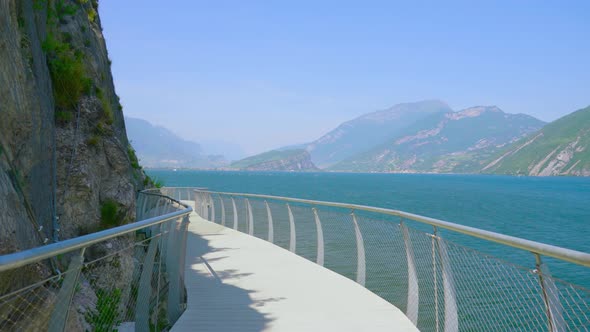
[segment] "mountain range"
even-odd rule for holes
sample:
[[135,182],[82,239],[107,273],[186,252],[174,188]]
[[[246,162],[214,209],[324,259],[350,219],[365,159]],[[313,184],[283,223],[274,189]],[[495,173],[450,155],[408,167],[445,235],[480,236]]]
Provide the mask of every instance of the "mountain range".
[[[399,104],[389,108],[365,114],[342,124],[319,138],[309,143],[278,149],[286,152],[295,149],[304,149],[310,153],[312,163],[324,170],[333,171],[362,172],[428,173],[477,173],[501,150],[539,130],[544,126],[544,122],[526,114],[509,114],[494,106],[477,106],[457,111],[452,110],[445,102],[436,99],[416,102]],[[260,154],[255,157],[260,161],[266,154]]]
[[363,153],[352,156],[330,167],[330,170],[344,171],[383,172],[429,172],[436,173],[469,172],[476,171],[482,161],[488,158],[501,148],[543,127],[545,123],[533,117],[522,114],[509,114],[505,113],[495,106],[476,106],[456,112],[451,111],[432,114],[415,122],[401,130],[397,130],[397,135]]
[[387,109],[369,113],[343,123],[333,130],[314,141],[303,146],[311,155],[313,162],[321,168],[325,168],[358,154],[364,152],[373,147],[397,136],[406,128],[434,114],[442,114],[453,111],[444,102],[433,100],[419,102],[399,104]]
[[147,121],[135,118],[125,117],[125,121],[127,134],[143,166],[149,168],[202,168],[207,169],[227,166],[228,162],[223,155],[208,155],[203,152],[203,148],[197,143],[183,139],[178,136],[168,129],[158,126],[153,125]]
[[477,106],[455,111],[442,101],[428,100],[418,102],[398,104],[390,108],[369,113],[345,122],[312,142],[284,147],[239,160],[230,164],[221,155],[206,155],[199,144],[183,140],[165,128],[154,126],[141,119],[126,118],[128,134],[143,164],[147,167],[175,167],[256,170],[365,172],[422,173],[485,173],[542,176],[551,175],[569,175],[590,176],[590,107],[577,111],[548,124],[529,115],[506,113],[496,106]]

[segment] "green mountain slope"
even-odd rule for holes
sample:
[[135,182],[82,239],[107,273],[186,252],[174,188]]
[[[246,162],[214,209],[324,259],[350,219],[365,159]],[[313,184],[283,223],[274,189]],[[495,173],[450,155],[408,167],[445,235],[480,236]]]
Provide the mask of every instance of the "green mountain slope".
[[256,155],[234,162],[229,167],[242,170],[280,171],[298,171],[317,170],[317,168],[311,161],[311,157],[309,153],[302,149],[296,149],[292,150],[274,150]]
[[438,173],[455,172],[473,172],[480,169],[482,161],[488,159],[503,146],[537,130],[545,124],[541,121],[525,114],[508,114],[503,112],[495,106],[487,107],[478,106],[470,108],[457,112],[450,112],[432,115],[406,128],[396,137],[367,152],[359,154],[337,164],[329,169],[343,171],[409,172],[434,172]]
[[452,110],[443,102],[435,100],[418,102],[398,104],[388,109],[369,113],[344,123],[313,142],[290,148],[304,148],[311,153],[313,162],[323,168],[331,165],[357,154],[368,150],[381,143],[398,135],[404,128],[433,114],[443,114]]
[[575,175],[590,176],[590,106],[561,118],[547,125],[537,132],[526,138],[522,139],[499,152],[484,165],[481,172],[488,173],[511,174],[538,176],[563,175]]

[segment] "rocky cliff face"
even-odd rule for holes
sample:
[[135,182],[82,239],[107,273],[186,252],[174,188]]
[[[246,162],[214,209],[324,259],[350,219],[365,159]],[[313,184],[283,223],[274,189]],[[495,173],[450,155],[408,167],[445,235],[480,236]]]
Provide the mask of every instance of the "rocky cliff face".
[[[147,182],[127,139],[121,106],[114,89],[107,52],[97,11],[98,2],[85,0],[2,0],[0,4],[0,254],[22,250],[128,222],[134,220],[136,192]],[[51,275],[58,268],[64,271],[68,260],[51,260],[51,266],[40,263],[0,274],[0,295]],[[86,287],[76,294],[66,330],[91,330],[82,312],[96,306],[96,292],[101,283],[94,281],[92,287]],[[130,282],[133,261],[130,255],[121,254],[119,267],[106,265],[94,276],[96,280],[110,279],[115,287]],[[42,324],[43,312],[51,309],[56,294],[49,292],[45,302],[37,304],[37,313],[27,330],[37,330],[34,324]],[[129,246],[128,239],[113,239],[108,245],[114,250]],[[101,210],[108,206],[110,212],[108,220],[101,215]],[[90,260],[93,251],[89,250],[85,253]],[[81,281],[88,286],[88,281],[81,277]]]
[[318,170],[318,169],[311,160],[310,153],[302,149],[296,149],[298,150],[271,151],[243,159],[232,164],[231,166],[236,169],[252,171],[309,171]]
[[20,250],[58,239],[63,239],[111,225],[101,225],[101,206],[108,203],[117,205],[117,225],[134,219],[135,192],[142,187],[145,179],[127,139],[122,112],[113,84],[107,52],[98,15],[96,1],[31,1],[7,0],[0,3],[0,253]]

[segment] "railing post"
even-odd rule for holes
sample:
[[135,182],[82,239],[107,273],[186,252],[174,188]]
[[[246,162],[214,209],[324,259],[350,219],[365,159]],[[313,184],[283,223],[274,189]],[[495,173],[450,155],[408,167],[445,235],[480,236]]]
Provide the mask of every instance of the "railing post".
[[238,229],[238,220],[237,209],[236,205],[235,200],[232,196],[231,198],[233,209],[233,229],[236,230]]
[[196,192],[195,193],[195,213],[199,215],[201,217],[203,217],[203,211],[201,211],[201,203],[202,205],[201,197],[201,193],[202,192],[198,191]]
[[145,199],[145,195],[141,194],[141,192],[138,192],[137,196],[136,205],[136,220],[143,220],[142,217],[142,210],[141,208]]
[[215,209],[213,196],[212,194],[208,194],[209,198],[211,213],[211,221],[214,222],[215,222]]
[[433,278],[434,292],[435,312],[435,316],[436,332],[440,331],[439,330],[439,314],[438,291],[438,283],[436,253],[436,246],[437,230],[436,226],[433,226],[433,235],[431,238],[431,246],[433,270]]
[[289,219],[290,229],[290,239],[289,250],[294,253],[296,252],[296,234],[295,223],[293,215],[289,204],[287,203],[286,205],[287,207]]
[[225,210],[223,197],[220,194],[219,197],[220,201],[221,215],[221,223],[224,227],[225,225]]
[[185,286],[184,282],[185,278],[186,251],[188,231],[188,228],[190,221],[189,217],[185,216],[180,226],[180,241],[179,264],[179,300],[178,305],[179,309],[179,313],[176,319],[178,318],[185,308],[180,306],[183,302],[183,295],[185,291]]
[[202,206],[203,214],[203,218],[206,220],[210,220],[209,217],[209,198],[208,200],[209,194],[207,193],[203,193]]
[[173,222],[174,234],[171,245],[168,249],[170,259],[167,268],[169,279],[168,302],[168,314],[170,322],[174,322],[179,318],[182,311],[181,305],[182,294],[184,290],[183,286],[186,243],[187,229],[189,221],[188,216],[185,216],[179,225],[177,220],[171,221]]
[[142,219],[139,220],[141,220],[145,219],[146,209],[147,204],[150,196],[146,194],[144,194],[144,199],[142,203],[141,212]]
[[171,323],[178,314],[177,310],[178,294],[178,260],[177,254],[178,250],[177,247],[179,243],[179,238],[178,221],[177,219],[169,221],[169,229],[167,243],[166,270],[169,282],[168,295],[168,318]]
[[65,331],[67,319],[68,319],[70,306],[82,266],[83,265],[85,248],[82,248],[78,254],[74,255],[71,259],[66,275],[56,299],[56,300],[49,323],[48,331],[52,332]]
[[357,251],[357,277],[356,282],[365,287],[366,276],[366,272],[365,253],[363,237],[358,224],[354,211],[352,211],[351,214],[355,232]]
[[314,207],[312,210],[314,214],[315,224],[316,224],[317,238],[317,257],[316,261],[318,265],[323,266],[324,264],[324,245],[323,232],[319,216],[316,208]]
[[254,229],[254,224],[253,217],[252,208],[248,199],[247,198],[245,199],[248,215],[248,231],[249,235],[253,235]]
[[271,243],[273,243],[274,239],[274,235],[273,222],[271,210],[267,201],[265,199],[265,206],[267,211],[268,229],[268,241]]
[[[172,222],[165,222],[161,224],[160,231],[161,236],[160,243],[161,243],[160,247],[161,253],[160,251],[160,256],[163,257],[164,261],[164,266],[166,267],[168,263],[169,259],[168,254],[170,237],[173,230],[172,229]],[[159,259],[162,260],[162,258]]]
[[406,315],[415,326],[417,326],[419,309],[419,288],[416,271],[414,253],[411,239],[407,228],[402,219],[400,219],[400,227],[403,236],[406,255],[408,275],[408,285],[407,302]]
[[202,193],[202,203],[201,208],[203,212],[204,219],[209,220],[208,205],[207,193]]
[[[151,281],[155,257],[160,239],[159,235],[156,239],[152,237],[149,244],[147,253],[144,258],[143,265],[138,287],[138,292],[135,311],[135,331],[149,331],[150,324],[150,301],[152,290]],[[160,225],[152,227],[151,232],[153,236],[160,227]]]
[[162,211],[164,207],[165,209],[166,204],[166,200],[161,197],[159,197],[156,206],[156,208],[154,209],[152,217],[154,217],[162,215]]
[[195,205],[195,209],[197,214],[199,214],[199,216],[204,217],[203,208],[202,209],[203,203],[203,193],[199,191],[197,195],[198,204]]
[[545,306],[548,325],[548,329],[550,332],[565,331],[568,330],[563,317],[563,309],[559,297],[559,292],[552,279],[547,265],[543,263],[539,254],[535,253],[536,267],[536,271],[539,277],[539,280],[542,291],[543,299]]
[[439,235],[437,238],[438,247],[442,268],[442,273],[444,296],[444,307],[445,311],[444,322],[444,332],[455,332],[459,330],[458,316],[457,312],[456,295],[454,280],[446,245]]

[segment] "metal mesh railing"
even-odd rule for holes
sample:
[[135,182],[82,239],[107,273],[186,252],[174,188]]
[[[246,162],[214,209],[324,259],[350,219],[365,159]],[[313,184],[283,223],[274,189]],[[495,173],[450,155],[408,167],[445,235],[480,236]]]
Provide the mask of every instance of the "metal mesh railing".
[[[186,296],[184,288],[184,254],[189,214],[193,209],[162,194],[157,189],[139,193],[137,203],[137,222],[101,231],[50,245],[0,257],[0,292],[0,331],[166,331],[178,319],[186,304]],[[55,261],[64,272],[51,273],[48,259]],[[27,282],[23,284],[13,280],[20,275],[26,276]]]
[[[238,230],[266,240],[356,281],[402,310],[421,331],[586,331],[590,329],[590,290],[552,276],[545,261],[558,259],[577,264],[577,268],[587,274],[590,263],[590,254],[582,253],[397,211],[363,206],[249,194],[219,193],[202,190],[194,190],[195,212],[206,219],[233,228],[236,220]],[[523,266],[506,259],[496,257],[462,244],[461,237],[466,235],[512,249],[523,249],[529,252],[529,266]]]

